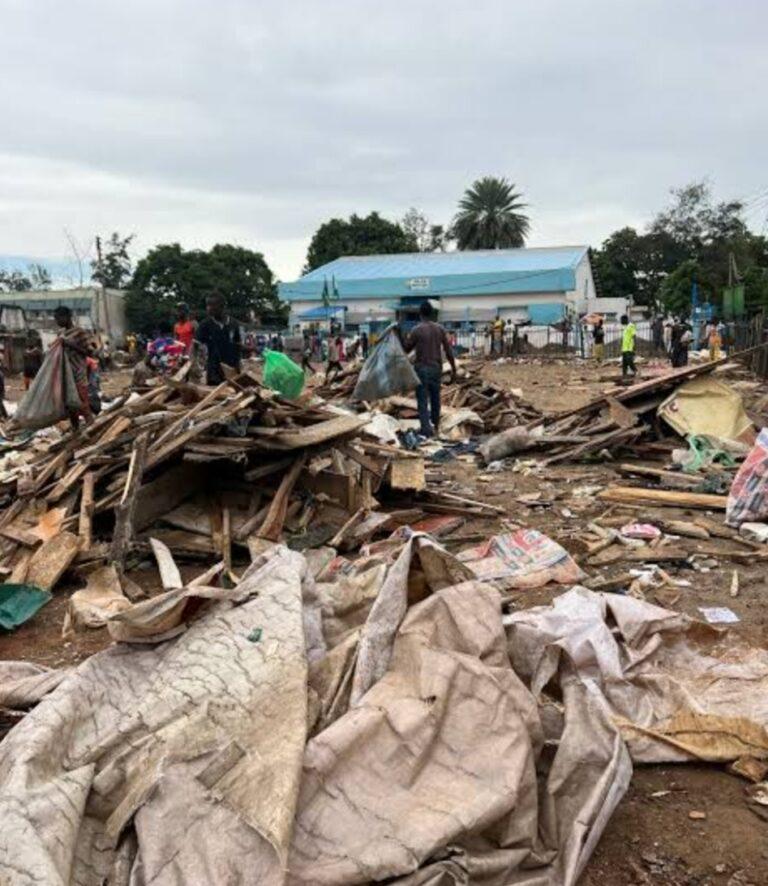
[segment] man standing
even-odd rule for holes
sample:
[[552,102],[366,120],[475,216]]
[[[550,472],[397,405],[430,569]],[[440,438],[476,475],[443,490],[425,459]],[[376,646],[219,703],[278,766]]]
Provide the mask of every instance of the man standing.
[[328,359],[326,371],[326,384],[330,379],[330,375],[333,370],[335,376],[344,369],[341,364],[340,343],[340,338],[330,335],[328,339]]
[[442,356],[443,352],[451,367],[452,373],[451,383],[455,382],[456,366],[454,355],[445,328],[433,320],[433,311],[431,303],[425,300],[420,307],[420,321],[404,341],[405,352],[415,351],[415,370],[420,382],[416,390],[421,433],[425,437],[431,437],[439,433],[441,398]]
[[310,374],[314,374],[315,370],[311,363],[312,353],[312,344],[308,333],[304,332],[303,336],[302,357],[301,368],[305,371],[309,370]]
[[363,359],[367,359],[369,351],[369,340],[367,332],[363,331],[360,337],[361,348]]
[[214,292],[207,298],[206,305],[207,315],[199,324],[195,339],[207,347],[206,381],[208,385],[219,385],[225,380],[222,365],[227,365],[238,371],[240,370],[241,349],[241,337],[239,325],[226,314],[224,297],[218,292]]
[[23,379],[24,391],[28,390],[32,382],[37,375],[43,363],[43,353],[40,341],[37,337],[30,335],[27,341],[23,356]]
[[651,325],[653,347],[656,354],[661,354],[665,353],[664,338],[664,322],[662,316],[657,314],[654,318]]
[[54,311],[54,319],[60,330],[60,337],[71,367],[81,405],[80,412],[70,412],[70,421],[74,430],[78,430],[79,422],[79,414],[82,414],[87,424],[93,423],[93,415],[90,405],[89,398],[87,364],[87,358],[89,354],[89,339],[86,331],[74,324],[72,313],[69,307],[60,304]]
[[593,348],[593,352],[595,359],[599,364],[603,362],[604,358],[604,350],[605,334],[602,316],[596,322],[593,329],[593,340],[594,344]]
[[622,315],[620,320],[623,331],[622,336],[622,376],[630,375],[634,377],[637,373],[635,362],[635,350],[636,328],[634,322],[630,322],[627,315]]
[[186,356],[190,354],[195,336],[195,323],[190,319],[189,308],[185,303],[180,303],[177,307],[177,319],[173,329],[174,338],[184,345]]

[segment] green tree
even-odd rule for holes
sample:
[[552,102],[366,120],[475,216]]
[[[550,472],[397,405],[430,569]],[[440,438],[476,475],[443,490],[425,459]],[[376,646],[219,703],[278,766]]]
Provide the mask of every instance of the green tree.
[[616,231],[605,240],[599,250],[594,251],[592,260],[594,270],[604,296],[630,298],[635,305],[655,306],[659,298],[659,290],[663,281],[686,257],[686,252],[664,231],[640,234],[633,228],[627,227]]
[[17,270],[10,271],[0,270],[0,292],[18,292],[32,289],[32,283],[30,277]]
[[702,269],[695,259],[690,259],[685,261],[675,270],[665,278],[660,288],[660,301],[667,312],[679,316],[688,316],[690,311],[693,285],[694,281],[698,284],[700,301],[704,301],[712,295],[708,282],[703,277]]
[[504,178],[485,177],[475,181],[465,192],[459,203],[458,212],[453,221],[451,232],[459,250],[497,249],[523,247],[530,228],[529,217],[520,211],[527,206],[521,202],[521,195],[514,190],[515,186]]
[[400,224],[386,220],[376,212],[372,212],[366,217],[361,217],[354,214],[347,220],[335,218],[323,223],[314,234],[308,250],[305,272],[311,271],[340,257],[352,255],[369,255],[414,252],[419,248],[415,239],[404,231]]
[[712,292],[713,299],[717,300],[723,287],[728,284],[730,255],[733,255],[738,266],[745,269],[755,263],[754,240],[742,218],[743,204],[736,200],[714,202],[708,182],[700,181],[672,190],[672,202],[666,209],[658,214],[651,224],[649,231],[652,235],[665,236],[675,244],[680,254],[680,261],[692,260],[698,263],[703,278],[707,280]]
[[132,271],[132,263],[127,250],[135,237],[133,234],[122,238],[117,232],[113,232],[105,244],[97,237],[97,252],[101,250],[101,256],[91,261],[92,279],[106,288],[121,289],[125,288],[131,279]]
[[262,254],[240,247],[227,244],[216,245],[210,250],[183,250],[179,243],[158,245],[138,262],[126,296],[126,313],[131,329],[151,334],[161,320],[172,318],[176,305],[184,302],[201,317],[205,309],[205,298],[216,289],[225,297],[231,315],[243,322],[258,318],[263,324],[284,323],[287,316],[287,309],[278,299],[274,276]]
[[444,252],[449,244],[449,237],[443,226],[438,224],[432,224],[424,213],[412,206],[405,214],[399,224],[405,232],[415,243],[418,252]]
[[753,265],[745,273],[742,281],[745,288],[745,305],[748,310],[768,309],[768,267],[761,267],[757,265]]

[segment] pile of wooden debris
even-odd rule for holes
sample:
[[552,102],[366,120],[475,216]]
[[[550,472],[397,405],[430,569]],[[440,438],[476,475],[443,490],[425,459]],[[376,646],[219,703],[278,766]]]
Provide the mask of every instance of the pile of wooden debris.
[[[129,598],[143,592],[124,576],[129,566],[150,553],[150,538],[165,544],[176,557],[223,562],[230,571],[239,546],[246,557],[263,542],[285,539],[296,548],[314,548],[333,540],[346,549],[430,514],[492,515],[497,509],[425,489],[423,457],[367,436],[364,429],[370,418],[319,405],[283,400],[247,372],[212,389],[186,382],[182,374],[144,393],[124,394],[86,428],[51,439],[25,463],[9,469],[0,479],[0,494],[7,505],[0,515],[0,548],[4,581],[52,589],[66,571],[114,563]],[[368,519],[380,506],[377,496],[391,499],[390,512]]]
[[637,455],[651,458],[670,454],[681,438],[661,428],[657,410],[670,394],[688,381],[711,372],[725,360],[680,369],[661,376],[641,381],[629,387],[618,387],[576,409],[536,418],[528,423],[525,428],[516,428],[499,434],[481,447],[486,463],[516,453],[530,451],[542,452],[541,464],[548,465],[577,460],[586,455],[607,451],[613,455],[620,450],[627,450]]
[[[441,400],[448,437],[452,429],[460,427],[461,435],[468,436],[490,433],[536,421],[542,417],[541,412],[524,399],[521,391],[506,389],[496,383],[483,379],[481,373],[485,361],[459,361],[456,381],[451,383],[449,367],[444,366]],[[338,402],[348,402],[356,385],[360,368],[359,364],[346,369],[328,384],[316,389],[319,395]],[[376,408],[406,420],[417,418],[417,405],[414,397],[390,397],[376,404]],[[368,404],[357,404],[364,409]]]

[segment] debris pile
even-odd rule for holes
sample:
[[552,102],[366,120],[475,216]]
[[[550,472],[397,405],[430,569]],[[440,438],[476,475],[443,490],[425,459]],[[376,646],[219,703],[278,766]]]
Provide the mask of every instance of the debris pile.
[[[618,387],[582,406],[564,413],[543,416],[528,423],[524,428],[514,429],[488,441],[484,455],[486,463],[516,452],[535,450],[541,451],[541,463],[546,466],[579,459],[588,455],[628,450],[635,454],[654,458],[661,453],[671,455],[674,445],[664,437],[660,420],[681,435],[705,435],[717,441],[722,439],[735,440],[737,453],[744,456],[754,439],[754,427],[744,412],[738,395],[718,382],[700,378],[715,369],[717,364],[709,363],[677,370],[662,376],[641,381],[629,387]],[[709,464],[714,460],[716,453],[710,453]]]
[[[7,506],[0,514],[1,568],[6,582],[51,591],[68,569],[113,564],[122,578],[129,560],[150,555],[150,540],[172,549],[177,556],[195,561],[221,557],[231,572],[233,548],[256,549],[261,542],[286,538],[295,549],[315,548],[332,540],[349,550],[406,524],[413,525],[430,514],[494,515],[502,509],[425,488],[424,458],[379,440],[365,431],[371,417],[283,399],[245,373],[210,390],[176,378],[144,393],[123,396],[80,433],[57,436],[0,476],[0,492]],[[123,590],[132,599],[141,593],[128,579]],[[388,512],[378,514],[380,494],[388,498]]]
[[[415,417],[415,401],[394,396],[367,413],[307,393],[284,400],[246,371],[212,389],[191,384],[181,373],[145,393],[123,396],[80,434],[44,437],[0,473],[2,566],[7,585],[49,593],[65,575],[79,579],[68,603],[64,635],[104,626],[114,644],[68,670],[0,661],[0,724],[10,730],[0,746],[0,868],[31,882],[96,884],[138,882],[390,883],[576,884],[637,764],[700,761],[729,764],[755,781],[754,804],[762,804],[768,745],[768,653],[718,626],[739,619],[720,599],[696,599],[702,621],[670,610],[694,585],[676,570],[703,574],[731,560],[724,596],[738,610],[754,564],[768,557],[757,522],[731,528],[704,510],[761,519],[765,501],[745,475],[765,481],[765,439],[741,467],[751,497],[732,504],[710,478],[728,485],[750,448],[752,428],[735,407],[725,428],[723,411],[734,398],[718,391],[718,426],[701,431],[695,405],[712,387],[686,389],[709,365],[620,388],[568,414],[544,417],[518,396],[471,373],[443,390],[447,435],[490,437],[446,445],[497,463],[483,480],[509,494],[504,508],[472,499],[464,467],[432,482],[421,453],[400,447],[391,426]],[[671,462],[663,467],[617,462],[569,471],[581,486],[554,488],[563,467],[528,492],[504,487],[500,458],[525,450],[551,464],[618,447]],[[563,516],[555,538],[509,519],[519,505]],[[137,566],[153,561],[161,585],[152,592],[136,583]],[[553,584],[568,589],[550,604],[523,610],[525,596],[550,601]],[[618,473],[628,485],[604,482]]]
[[[441,389],[441,436],[454,439],[498,432],[504,429],[529,424],[542,418],[541,412],[524,399],[521,391],[506,389],[494,382],[482,378],[483,361],[459,361],[456,380],[451,382],[449,369],[445,369]],[[348,368],[329,384],[314,389],[317,394],[334,402],[346,404],[355,388],[360,365]],[[418,409],[414,396],[392,396],[374,403],[376,409],[406,422],[411,420],[417,428]]]

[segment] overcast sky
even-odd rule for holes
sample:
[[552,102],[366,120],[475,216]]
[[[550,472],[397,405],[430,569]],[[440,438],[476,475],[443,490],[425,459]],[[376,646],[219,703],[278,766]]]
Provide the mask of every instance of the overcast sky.
[[768,3],[763,0],[392,0],[260,0],[130,0],[124,3],[82,0],[0,0],[3,46],[0,61],[0,255],[60,259],[68,254],[64,228],[84,245],[97,233],[135,232],[137,255],[159,242],[178,241],[189,248],[232,242],[262,251],[275,272],[286,281],[299,274],[313,230],[326,218],[377,209],[392,219],[416,205],[437,222],[449,221],[462,190],[481,174],[508,176],[530,203],[531,245],[598,244],[613,230],[626,224],[641,226],[664,204],[669,187],[708,176],[718,196],[753,199],[749,221],[760,231],[768,211],[768,117],[766,111]]

